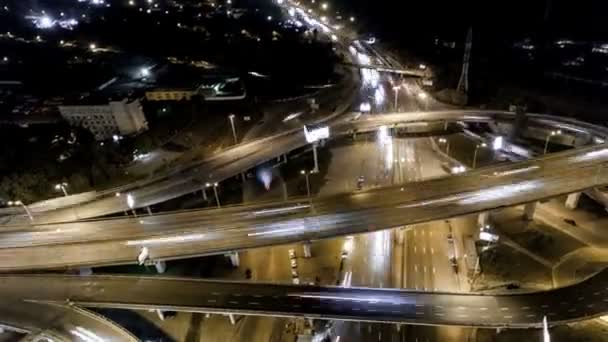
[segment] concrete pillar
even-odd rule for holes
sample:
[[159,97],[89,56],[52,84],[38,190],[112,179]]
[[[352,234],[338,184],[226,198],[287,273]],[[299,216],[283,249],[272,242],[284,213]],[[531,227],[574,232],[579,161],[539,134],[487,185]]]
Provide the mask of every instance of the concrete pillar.
[[397,323],[396,326],[397,332],[400,332],[401,328],[401,324]]
[[202,195],[204,200],[207,201],[208,199],[206,192],[206,190],[204,187],[202,190]]
[[210,318],[211,314],[209,313],[205,313],[205,318]]
[[313,173],[317,173],[319,172],[318,163],[317,146],[317,142],[314,142],[313,144],[313,148],[314,166]]
[[228,315],[231,325],[235,325],[236,323],[236,322],[235,318],[233,314],[228,314]]
[[154,264],[156,269],[159,274],[165,273],[166,269],[166,262],[164,261],[156,261]]
[[305,258],[309,258],[312,256],[311,251],[311,242],[304,242],[302,246],[303,248],[303,253]]
[[288,192],[287,188],[286,183],[282,178],[281,181],[283,196],[283,200],[286,201],[287,201],[288,197]]
[[489,225],[490,221],[490,213],[491,212],[487,211],[479,214],[478,219],[478,225],[481,227],[485,227],[483,226]]
[[403,245],[405,238],[405,227],[400,227],[402,228],[397,228],[396,231],[397,243],[401,245]]
[[234,252],[229,254],[230,260],[233,267],[239,267],[240,263],[239,255],[238,252]]
[[92,268],[88,267],[83,267],[79,268],[79,275],[84,276],[89,276],[93,274]]
[[163,321],[165,320],[165,316],[162,310],[155,310],[160,320]]
[[531,202],[533,203],[528,203],[524,205],[524,210],[523,219],[528,221],[532,221],[533,220],[537,202]]
[[143,265],[149,256],[149,251],[147,247],[142,247],[140,251],[140,253],[137,258],[139,265]]
[[580,192],[575,193],[569,194],[566,200],[565,205],[567,208],[573,210],[577,208],[580,197],[582,193]]
[[151,208],[148,206],[146,206],[147,213],[150,215],[152,215],[153,214]]

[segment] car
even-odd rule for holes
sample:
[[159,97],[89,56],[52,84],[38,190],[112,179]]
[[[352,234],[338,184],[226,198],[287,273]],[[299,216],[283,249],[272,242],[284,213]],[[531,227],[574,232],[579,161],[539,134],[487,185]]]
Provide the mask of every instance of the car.
[[297,268],[297,261],[295,259],[291,259],[291,267],[293,268]]
[[447,236],[447,240],[449,243],[453,243],[454,241],[453,235],[450,231],[450,234],[449,232]]
[[365,177],[363,176],[359,176],[357,180],[357,190],[361,190],[363,187],[365,181]]
[[457,259],[455,257],[451,257],[450,259],[450,263],[455,273],[458,273],[458,266]]
[[292,278],[298,278],[298,274],[297,270],[293,269],[291,271]]
[[289,249],[289,255],[290,259],[295,259],[296,257],[295,250],[293,249]]
[[293,284],[299,285],[300,283],[300,282],[299,278],[293,278],[292,281]]

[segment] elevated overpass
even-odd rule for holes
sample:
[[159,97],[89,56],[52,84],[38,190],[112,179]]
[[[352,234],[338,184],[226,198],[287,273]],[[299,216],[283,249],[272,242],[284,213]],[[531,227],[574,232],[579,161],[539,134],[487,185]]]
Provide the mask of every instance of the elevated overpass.
[[[128,192],[136,199],[134,208],[142,208],[176,198],[204,188],[206,183],[218,182],[239,174],[262,163],[307,145],[302,129],[298,129],[235,146],[224,151],[206,160],[181,167],[163,175],[131,184],[123,187],[111,189],[94,194],[94,198],[84,197],[78,201],[65,202],[67,206],[61,207],[55,206],[50,210],[46,210],[35,213],[36,223],[60,222],[87,219],[126,211],[130,209],[125,196],[114,196],[118,192],[124,194]],[[515,113],[503,111],[477,110],[464,111],[460,110],[401,113],[368,116],[364,119],[349,121],[344,119],[331,125],[332,136],[372,130],[384,125],[393,126],[418,125],[441,122],[514,122]],[[528,114],[528,124],[559,129],[567,133],[586,135],[593,141],[595,137],[604,141],[608,138],[608,129],[598,126],[566,118],[537,114]],[[24,223],[28,220],[23,216]],[[14,213],[14,208],[8,213]]]
[[490,328],[541,328],[544,315],[553,324],[560,324],[593,318],[608,313],[608,270],[572,286],[541,292],[490,295],[463,293],[428,292],[392,289],[350,288],[228,282],[184,278],[118,276],[78,276],[30,275],[0,276],[0,292],[2,297],[21,298],[26,303],[43,303],[53,305],[74,305],[86,307],[136,309],[155,309],[194,312],[282,317],[303,317],[315,319],[329,319],[428,325],[451,325]]

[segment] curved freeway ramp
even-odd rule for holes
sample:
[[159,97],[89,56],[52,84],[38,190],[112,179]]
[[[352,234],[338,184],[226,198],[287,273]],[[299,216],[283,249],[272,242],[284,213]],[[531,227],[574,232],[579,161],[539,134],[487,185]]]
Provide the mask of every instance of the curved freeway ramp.
[[478,169],[455,176],[366,191],[338,195],[310,200],[306,199],[251,205],[241,205],[222,209],[198,210],[134,218],[127,218],[7,228],[0,233],[0,271],[56,268],[135,263],[142,248],[147,247],[151,260],[162,260],[223,253],[242,249],[328,238],[374,231],[430,221],[526,203],[578,191],[608,183],[608,173],[601,170],[608,161],[608,147],[602,144],[549,155],[533,160]]
[[[140,341],[118,325],[99,315],[85,309],[73,306],[66,303],[37,303],[23,300],[24,296],[18,297],[2,292],[2,304],[0,304],[0,322],[4,325],[21,332],[28,333],[26,341],[86,342],[97,341]],[[39,292],[46,284],[42,282],[30,283],[37,288],[33,293]],[[1,279],[0,288],[5,288],[11,284],[6,283]]]
[[438,293],[388,289],[352,288],[303,286],[215,281],[185,278],[114,276],[66,276],[24,275],[0,277],[0,293],[28,301],[51,303],[70,303],[86,307],[103,307],[133,309],[156,309],[212,313],[298,317],[431,325],[456,325],[460,326],[521,328],[540,327],[544,315],[552,325],[592,318],[608,312],[608,271],[604,271],[576,285],[543,292],[493,295],[454,293]]

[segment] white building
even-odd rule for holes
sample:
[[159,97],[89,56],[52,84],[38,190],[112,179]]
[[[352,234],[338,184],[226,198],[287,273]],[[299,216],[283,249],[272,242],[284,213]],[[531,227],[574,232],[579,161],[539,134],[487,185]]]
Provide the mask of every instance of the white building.
[[139,100],[130,101],[126,98],[121,101],[111,101],[107,104],[83,105],[63,105],[58,107],[62,117],[71,125],[82,127],[92,132],[96,140],[104,140],[109,139],[114,135],[127,135],[139,133],[148,129],[148,125]]

